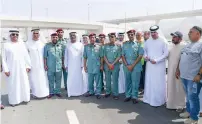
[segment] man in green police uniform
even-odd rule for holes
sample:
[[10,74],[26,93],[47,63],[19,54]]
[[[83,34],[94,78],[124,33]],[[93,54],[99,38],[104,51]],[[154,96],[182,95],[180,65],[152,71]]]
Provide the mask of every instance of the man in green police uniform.
[[135,31],[136,30],[131,30],[127,32],[129,40],[130,41],[126,41],[123,45],[122,52],[122,58],[124,65],[125,79],[126,85],[125,83],[126,88],[125,95],[126,95],[126,99],[123,101],[127,102],[131,100],[131,96],[134,104],[138,103],[138,92],[140,80],[141,73],[142,69],[141,61],[144,51],[143,53],[143,48],[136,42],[134,41]]
[[84,55],[83,53],[84,61],[84,68],[85,70],[88,74],[88,87],[89,91],[86,95],[86,97],[88,97],[94,95],[94,79],[96,83],[96,93],[97,99],[100,99],[101,97],[101,91],[102,85],[100,81],[100,72],[103,71],[103,53],[102,46],[98,45],[95,45],[96,35],[94,33],[89,35],[90,43],[91,44],[86,45],[84,49]]
[[51,40],[52,42],[46,44],[45,48],[44,49],[44,67],[47,72],[47,76],[48,76],[50,94],[49,94],[48,98],[50,98],[55,95],[59,97],[61,97],[61,83],[62,73],[62,69],[64,66],[64,53],[62,49],[63,49],[61,44],[59,43],[58,42],[58,35],[57,33],[53,33],[52,35],[51,33]]
[[[104,50],[104,59],[105,63],[104,66],[106,81],[106,93],[105,97],[109,97],[111,93],[111,84],[113,81],[112,92],[114,96],[112,97],[117,100],[118,98],[119,91],[118,90],[118,82],[119,72],[120,66],[119,61],[121,57],[121,46],[115,45],[116,39],[116,35],[115,33],[111,33],[107,36],[109,36],[110,43],[105,45]],[[112,76],[112,80],[111,82],[111,78]]]
[[[101,45],[103,50],[104,50],[105,36],[106,38],[105,34],[99,34],[99,45]],[[100,79],[102,86],[102,91],[104,91],[104,73],[105,72],[101,71],[101,75]]]
[[[67,41],[63,38],[64,32],[64,30],[60,28],[59,30],[58,28],[56,32],[58,33],[58,43],[60,43],[63,47],[63,49],[62,49],[64,52],[67,44]],[[64,82],[65,90],[67,90],[67,76],[68,74],[65,68],[63,68],[62,72],[63,70],[63,76]]]

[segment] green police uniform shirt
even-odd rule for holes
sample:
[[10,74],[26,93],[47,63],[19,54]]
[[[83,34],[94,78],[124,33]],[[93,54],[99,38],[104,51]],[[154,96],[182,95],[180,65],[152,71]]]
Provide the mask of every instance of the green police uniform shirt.
[[58,44],[61,44],[64,52],[65,52],[66,47],[67,43],[68,42],[64,39],[59,39],[58,42]]
[[[126,41],[123,45],[122,50],[122,56],[124,56],[126,60],[127,64],[128,65],[129,65],[133,64],[138,57],[139,55],[143,55],[144,53],[143,49],[140,45],[139,43],[130,41]],[[138,62],[134,68],[135,71],[137,72],[141,72],[142,70],[142,66],[141,62],[142,61]]]
[[[108,62],[112,64],[117,58],[121,57],[121,46],[116,45],[112,45],[109,44],[105,45],[104,50],[104,56],[107,58]],[[109,69],[106,63],[104,66],[104,69],[107,71],[109,71]],[[115,65],[115,69],[119,66],[119,62],[118,61]]]
[[62,44],[58,43],[55,44],[51,43],[47,43],[44,49],[44,58],[45,58],[47,62],[48,70],[50,72],[57,72],[62,71],[62,58],[64,57],[64,53]]
[[84,49],[83,57],[86,59],[87,59],[87,69],[88,73],[97,74],[95,73],[100,73],[100,68],[101,64],[100,61],[103,56],[103,50],[102,46],[98,45],[95,45],[89,44],[85,46]]

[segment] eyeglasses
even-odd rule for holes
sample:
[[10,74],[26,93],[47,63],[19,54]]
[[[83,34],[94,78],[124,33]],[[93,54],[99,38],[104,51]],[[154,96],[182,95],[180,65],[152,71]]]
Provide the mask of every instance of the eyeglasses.
[[101,39],[106,38],[104,37],[98,37]]
[[110,38],[115,38],[115,36],[110,36]]
[[38,33],[32,33],[35,34],[40,34]]
[[11,36],[19,36],[19,34],[12,33]]

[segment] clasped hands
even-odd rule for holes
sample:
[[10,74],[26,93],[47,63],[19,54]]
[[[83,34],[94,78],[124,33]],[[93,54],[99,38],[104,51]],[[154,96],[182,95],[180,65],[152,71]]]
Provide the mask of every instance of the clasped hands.
[[156,61],[153,59],[151,59],[148,57],[143,58],[147,61],[149,61],[153,64],[156,64]]
[[109,62],[108,67],[110,70],[114,70],[114,64],[110,64]]

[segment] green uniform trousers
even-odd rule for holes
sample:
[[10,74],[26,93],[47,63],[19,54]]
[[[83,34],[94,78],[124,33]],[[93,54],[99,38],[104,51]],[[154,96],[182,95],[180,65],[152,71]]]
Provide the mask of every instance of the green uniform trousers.
[[101,71],[100,78],[100,79],[102,86],[103,90],[104,88],[104,75],[103,77],[104,74],[103,73],[105,72]]
[[47,72],[49,84],[49,90],[50,94],[60,94],[61,92],[61,83],[62,75],[62,71],[58,72],[48,72],[50,71]]
[[131,72],[127,70],[125,70],[125,94],[126,98],[133,97],[131,98],[137,99],[138,97],[139,86],[140,80],[141,72],[134,71],[134,70]]
[[90,94],[94,94],[94,82],[96,82],[96,90],[95,95],[100,95],[101,94],[102,84],[100,80],[101,74],[99,73],[94,74],[90,73],[88,73],[88,84],[89,92]]
[[119,71],[115,70],[117,71],[105,71],[106,83],[106,94],[111,94],[111,84],[112,86],[112,92],[114,96],[118,96],[119,92],[118,91],[118,83]]

